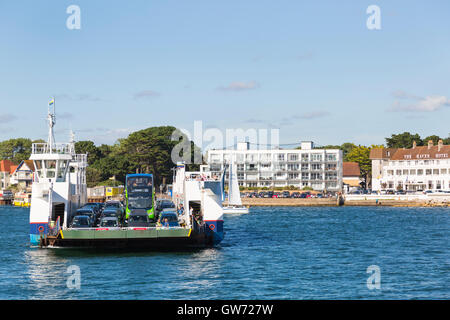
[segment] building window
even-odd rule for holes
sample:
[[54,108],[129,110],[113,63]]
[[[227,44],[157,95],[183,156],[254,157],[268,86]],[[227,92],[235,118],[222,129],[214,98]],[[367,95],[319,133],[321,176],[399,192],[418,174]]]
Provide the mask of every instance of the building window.
[[322,175],[319,173],[311,173],[311,180],[322,180]]

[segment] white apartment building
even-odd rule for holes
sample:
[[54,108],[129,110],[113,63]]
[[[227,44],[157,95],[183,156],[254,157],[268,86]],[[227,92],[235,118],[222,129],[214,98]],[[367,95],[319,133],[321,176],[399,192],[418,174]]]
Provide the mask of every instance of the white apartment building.
[[412,149],[379,148],[371,150],[370,157],[372,161],[372,189],[377,191],[384,190],[398,190],[400,189],[409,191],[426,190],[439,191],[437,190],[450,191],[450,145],[443,145],[442,139],[435,147],[432,141],[429,141],[427,146],[422,146],[418,147],[415,143]]
[[238,143],[236,149],[231,150],[227,149],[223,150],[208,150],[206,157],[209,168],[214,174],[220,176],[225,166],[230,163],[232,156],[237,169],[238,181],[240,186],[249,187],[283,187],[294,186],[298,188],[309,187],[319,191],[341,191],[342,188],[343,156],[342,150],[336,149],[315,149],[313,142],[301,142],[301,149],[284,149],[254,150],[249,148],[249,143]]

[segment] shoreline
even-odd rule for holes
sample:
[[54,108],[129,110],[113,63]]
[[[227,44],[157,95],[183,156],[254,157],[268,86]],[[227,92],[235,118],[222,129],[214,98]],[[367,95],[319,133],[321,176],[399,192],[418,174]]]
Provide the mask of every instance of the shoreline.
[[[334,198],[316,199],[318,198],[309,199],[297,198],[293,199],[279,198],[242,198],[242,205],[250,207],[335,207],[340,206],[336,199]],[[362,206],[371,207],[375,206],[392,207],[449,207],[449,203],[443,201],[439,202],[434,202],[434,200],[407,200],[385,199],[379,199],[377,203],[376,199],[365,199],[361,200],[346,200],[341,206]],[[228,204],[225,200],[224,205]]]

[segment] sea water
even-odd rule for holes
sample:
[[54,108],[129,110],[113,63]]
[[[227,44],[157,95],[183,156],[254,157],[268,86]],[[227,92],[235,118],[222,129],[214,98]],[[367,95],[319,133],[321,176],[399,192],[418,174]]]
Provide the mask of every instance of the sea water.
[[225,239],[218,247],[198,250],[159,252],[91,250],[31,247],[29,243],[29,208],[0,207],[0,299],[450,299],[450,208],[337,207],[253,207],[247,215],[228,215],[224,217]]

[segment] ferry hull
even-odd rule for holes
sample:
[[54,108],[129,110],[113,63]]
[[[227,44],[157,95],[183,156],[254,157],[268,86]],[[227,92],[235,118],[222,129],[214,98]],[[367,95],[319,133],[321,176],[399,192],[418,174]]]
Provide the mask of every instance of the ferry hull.
[[132,248],[153,250],[164,249],[195,248],[212,246],[218,243],[213,234],[203,233],[198,233],[189,229],[162,229],[148,228],[144,230],[132,230],[128,229],[101,231],[103,230],[64,230],[55,238],[48,237],[41,241],[41,246],[67,247],[98,248]]

